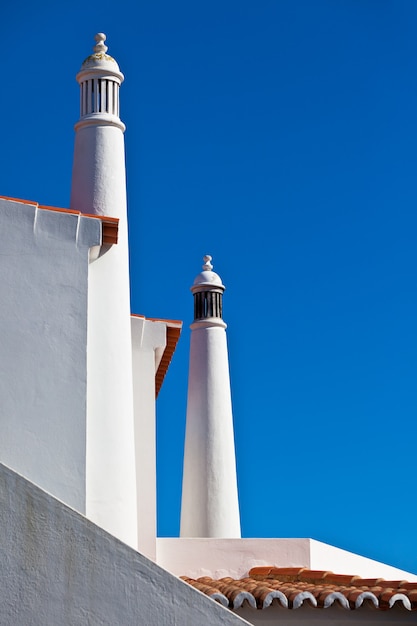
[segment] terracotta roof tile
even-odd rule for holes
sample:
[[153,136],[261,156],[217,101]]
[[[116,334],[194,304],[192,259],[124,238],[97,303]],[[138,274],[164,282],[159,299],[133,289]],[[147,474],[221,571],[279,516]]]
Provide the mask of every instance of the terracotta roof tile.
[[228,577],[215,580],[208,576],[196,579],[181,577],[187,583],[229,608],[237,609],[246,604],[258,609],[265,609],[274,605],[290,609],[296,609],[306,603],[318,608],[325,609],[335,604],[348,610],[357,609],[366,604],[381,610],[387,610],[398,604],[408,610],[417,610],[417,583],[402,581],[388,581],[380,578],[365,579],[358,576],[334,574],[332,572],[300,568],[256,567],[249,571],[249,576],[238,580]]

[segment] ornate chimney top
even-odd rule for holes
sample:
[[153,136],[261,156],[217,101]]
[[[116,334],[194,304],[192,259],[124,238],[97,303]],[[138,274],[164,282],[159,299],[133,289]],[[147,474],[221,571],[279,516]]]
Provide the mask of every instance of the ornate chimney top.
[[113,57],[107,54],[108,47],[105,45],[106,37],[105,33],[97,33],[94,38],[96,43],[93,47],[93,53],[86,58],[82,64],[80,73],[86,70],[97,70],[101,71],[106,70],[110,71],[112,74],[116,73],[121,83],[123,80],[123,76],[120,71],[118,64]]
[[225,288],[220,277],[217,273],[213,272],[212,257],[209,255],[205,255],[203,258],[204,262],[201,273],[197,275],[191,288],[192,292],[211,290],[213,288],[220,288],[223,292]]
[[84,125],[93,125],[102,124],[116,126],[124,133],[125,127],[120,118],[119,89],[124,77],[115,59],[107,54],[106,37],[105,33],[96,33],[95,38],[96,43],[93,47],[93,53],[85,59],[76,77],[80,87],[80,118],[75,127],[76,131]]
[[225,288],[219,275],[213,271],[212,258],[209,254],[203,257],[204,263],[202,267],[202,272],[196,276],[191,290],[194,296],[194,320],[203,320],[207,318],[222,318],[222,296]]

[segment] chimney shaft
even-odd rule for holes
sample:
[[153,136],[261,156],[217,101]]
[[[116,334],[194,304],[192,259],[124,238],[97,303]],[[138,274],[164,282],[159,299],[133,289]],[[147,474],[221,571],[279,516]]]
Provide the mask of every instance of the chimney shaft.
[[93,53],[83,63],[77,79],[80,85],[80,118],[75,127],[76,132],[71,197],[71,208],[85,213],[110,216],[119,218],[119,236],[117,245],[102,246],[100,256],[89,263],[88,285],[87,372],[86,515],[99,525],[133,547],[137,547],[137,512],[135,460],[129,272],[124,133],[125,128],[119,117],[119,89],[123,76],[115,60],[107,54],[104,34],[98,32]]
[[197,276],[191,289],[195,303],[191,337],[185,446],[180,535],[184,537],[209,537],[240,538],[240,525],[231,398],[226,333],[226,325],[222,318],[222,299],[225,288],[219,276],[212,270],[211,257],[207,255],[204,259],[203,271]]

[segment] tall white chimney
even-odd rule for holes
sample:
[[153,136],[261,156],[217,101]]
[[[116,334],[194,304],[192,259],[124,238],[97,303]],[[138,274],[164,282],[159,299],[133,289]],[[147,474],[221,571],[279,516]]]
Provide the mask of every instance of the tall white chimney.
[[209,537],[240,538],[240,526],[230,382],[226,334],[226,325],[222,318],[222,299],[225,288],[219,276],[212,271],[211,256],[206,255],[204,259],[203,271],[197,276],[191,289],[194,296],[194,320],[191,326],[191,337],[184,463],[180,537]]
[[115,60],[107,54],[104,34],[98,33],[95,37],[94,53],[85,60],[76,78],[80,86],[80,118],[75,127],[76,131],[70,208],[86,213],[119,218],[118,243],[112,246],[103,246],[101,255],[90,263],[88,282],[87,388],[86,516],[134,548],[137,544],[137,512],[134,443],[134,430],[128,244],[124,139],[125,127],[119,116],[119,88],[124,78]]

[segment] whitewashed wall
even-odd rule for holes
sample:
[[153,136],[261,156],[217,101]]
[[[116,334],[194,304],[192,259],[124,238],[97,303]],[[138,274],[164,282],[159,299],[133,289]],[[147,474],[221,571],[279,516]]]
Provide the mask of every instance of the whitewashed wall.
[[217,579],[227,576],[238,578],[246,577],[251,568],[257,566],[300,567],[310,567],[310,552],[309,539],[250,539],[232,538],[228,539],[218,538],[166,538],[158,537],[157,542],[157,563],[175,575],[184,575],[194,578],[209,576]]
[[0,460],[78,510],[85,511],[86,437],[86,358],[88,268],[89,248],[101,244],[101,224],[99,220],[83,217],[76,214],[40,209],[35,205],[0,199],[0,231],[2,235],[0,275]]
[[307,538],[279,538],[275,539],[249,538],[240,539],[174,538],[157,538],[157,563],[173,573],[191,577],[210,576],[217,579],[226,576],[241,578],[247,575],[250,569],[257,566],[296,567],[304,567],[316,570],[328,570],[338,574],[350,574],[365,577],[381,577],[387,579],[417,581],[417,576],[413,574],[356,554]]
[[[351,573],[365,578],[380,577],[389,580],[407,580],[413,582],[417,582],[417,575],[406,571],[374,560],[327,544],[316,540],[310,539],[310,567],[314,569],[327,570],[342,574]],[[417,615],[415,615],[416,620],[417,622]]]
[[166,346],[167,327],[163,322],[147,320],[140,316],[131,316],[132,340],[133,380],[134,404],[136,476],[136,490],[138,506],[137,531],[138,535],[137,547],[140,552],[154,561],[156,560],[156,449],[155,373],[159,363],[159,358]]
[[231,626],[248,623],[168,573],[91,522],[0,464],[0,558],[2,570],[2,582],[0,586],[0,623],[9,626],[162,626],[168,625],[195,626]]

